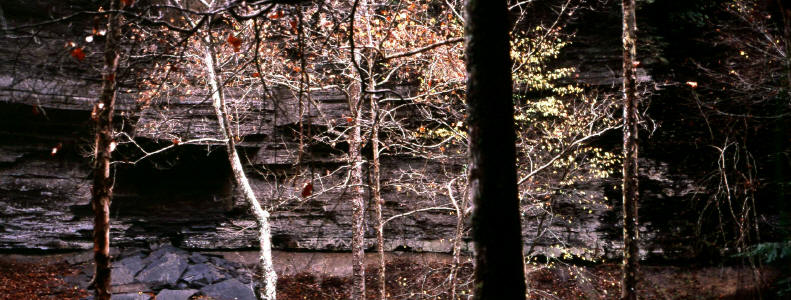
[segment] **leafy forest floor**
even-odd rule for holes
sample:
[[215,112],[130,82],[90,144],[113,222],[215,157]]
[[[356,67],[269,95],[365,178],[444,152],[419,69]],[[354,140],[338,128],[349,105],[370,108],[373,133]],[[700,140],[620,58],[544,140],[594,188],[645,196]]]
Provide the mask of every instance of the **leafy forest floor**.
[[[760,299],[773,299],[769,286],[779,274],[770,270],[762,270],[760,284],[751,268],[745,267],[701,267],[691,268],[672,266],[644,266],[642,270],[644,275],[640,288],[641,299]],[[580,266],[557,264],[530,266],[529,299],[618,299],[620,271],[618,264],[602,264],[591,266]],[[62,279],[82,267],[58,259],[20,260],[0,255],[0,299],[83,299],[91,292],[69,285]],[[389,299],[448,299],[448,283],[449,265],[441,262],[424,264],[404,259],[396,259],[387,264],[387,290]],[[299,273],[278,278],[278,299],[348,299],[352,284],[352,277],[317,276],[312,273]],[[366,272],[369,299],[378,299],[378,268],[368,268]],[[471,265],[467,264],[460,271],[458,295],[469,296]],[[204,297],[194,297],[194,299],[207,299]]]

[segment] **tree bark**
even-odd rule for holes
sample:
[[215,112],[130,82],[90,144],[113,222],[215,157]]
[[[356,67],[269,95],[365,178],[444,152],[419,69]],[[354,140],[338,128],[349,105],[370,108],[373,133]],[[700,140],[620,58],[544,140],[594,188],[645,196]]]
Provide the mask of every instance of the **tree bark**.
[[[372,145],[372,182],[371,191],[373,196],[376,221],[377,241],[377,249],[379,257],[379,278],[380,300],[386,300],[386,263],[384,251],[384,225],[382,212],[383,202],[381,195],[381,179],[379,155],[379,136],[378,103],[373,94],[370,97],[372,125],[371,141]],[[375,82],[372,76],[369,84],[372,90],[376,90]],[[369,75],[373,72],[373,62],[369,60]]]
[[457,292],[458,270],[461,264],[461,244],[464,231],[464,217],[465,203],[459,204],[455,197],[453,190],[453,179],[446,186],[448,193],[448,195],[454,208],[456,216],[456,226],[454,236],[452,252],[452,262],[449,277],[451,300],[457,300]]
[[515,156],[515,134],[513,114],[511,66],[509,35],[509,19],[506,0],[490,1],[468,0],[466,4],[466,23],[467,95],[470,163],[469,180],[473,205],[472,220],[472,233],[475,254],[474,287],[474,299],[525,299],[525,293],[521,232]]
[[362,142],[361,130],[362,122],[362,114],[363,92],[367,84],[363,70],[359,64],[360,54],[355,50],[354,27],[359,0],[354,0],[351,10],[349,23],[348,38],[351,64],[358,74],[357,80],[353,79],[349,88],[348,99],[351,117],[353,118],[352,129],[347,138],[349,145],[348,161],[350,168],[350,179],[353,186],[351,199],[352,203],[352,225],[353,281],[352,300],[365,300],[365,296],[364,239],[365,228],[362,165],[362,158],[361,154]]
[[362,111],[361,90],[360,82],[354,82],[349,93],[353,118],[353,127],[348,137],[349,151],[350,176],[352,185],[352,226],[353,280],[353,284],[352,299],[359,300],[365,299],[364,238],[365,229],[364,212],[364,202],[362,168],[361,145],[362,147],[361,124]]
[[[371,121],[371,139],[372,147],[371,192],[373,196],[376,222],[377,244],[377,249],[379,261],[379,288],[380,300],[387,300],[386,285],[386,261],[384,251],[384,224],[382,212],[384,204],[381,195],[381,178],[379,154],[380,148],[379,141],[379,104],[374,93],[369,93]],[[367,58],[367,73],[368,84],[367,88],[370,90],[377,90],[377,86],[374,74],[375,70],[375,54],[374,49],[369,48]],[[371,5],[365,0],[365,8],[366,30],[368,34],[368,45],[375,45],[370,27],[371,19]]]
[[637,227],[638,221],[638,135],[636,73],[636,32],[635,0],[623,0],[622,4],[623,14],[623,93],[624,100],[623,113],[624,124],[623,143],[623,223],[624,252],[623,263],[623,275],[621,287],[621,299],[628,300],[638,299],[636,289],[639,264],[638,235]]
[[[112,120],[117,89],[116,78],[119,56],[118,44],[120,38],[119,17],[117,13],[110,13],[108,17],[107,38],[105,44],[104,63],[102,75],[102,92],[98,101],[94,107],[92,117],[95,121],[95,159],[93,169],[92,205],[94,213],[94,229],[93,234],[94,246],[95,272],[94,276],[95,298],[102,300],[110,299],[111,265],[109,251],[109,211],[112,194],[112,181],[110,177],[110,161],[113,144],[113,131]],[[118,0],[111,0],[110,5],[110,11],[118,9],[119,5]]]
[[780,13],[782,17],[783,31],[783,36],[785,48],[786,79],[787,86],[786,87],[789,98],[791,98],[791,10],[787,10],[782,0],[776,0]]
[[260,298],[268,300],[276,300],[276,289],[277,275],[274,269],[271,252],[271,231],[269,221],[269,212],[263,209],[249,183],[235,147],[234,135],[231,128],[224,97],[222,81],[216,69],[215,60],[215,51],[209,33],[207,33],[204,61],[212,94],[213,104],[220,129],[226,140],[227,153],[236,184],[249,204],[259,227],[259,245],[260,249],[259,260],[259,284]]

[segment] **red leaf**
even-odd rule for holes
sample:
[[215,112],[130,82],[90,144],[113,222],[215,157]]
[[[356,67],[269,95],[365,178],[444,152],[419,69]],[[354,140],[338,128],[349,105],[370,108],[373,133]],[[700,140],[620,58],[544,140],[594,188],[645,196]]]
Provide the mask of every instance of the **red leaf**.
[[353,123],[354,122],[354,118],[350,117],[346,117],[346,121],[349,123]]
[[172,139],[173,144],[175,145],[179,145],[180,141],[181,142],[179,138],[176,138]]
[[313,184],[310,182],[306,182],[308,183],[305,183],[302,190],[301,195],[303,198],[307,197],[311,195],[313,190]]
[[256,78],[259,77],[260,77],[260,73],[258,72],[253,72],[251,76]]
[[121,0],[122,4],[123,2],[124,7],[128,7],[134,4],[134,0]]
[[291,25],[292,31],[297,32],[298,27],[298,23],[296,19],[293,19],[289,21],[290,25]]
[[231,33],[228,37],[227,42],[234,48],[234,52],[239,52],[241,48],[242,41],[238,38],[232,34]]
[[79,48],[73,48],[75,49],[71,50],[71,56],[75,58],[80,61],[84,60],[86,56],[86,55],[82,49],[82,48],[77,47]]
[[284,14],[282,10],[279,10],[275,12],[268,15],[269,18],[272,19],[278,19],[282,17],[283,17]]

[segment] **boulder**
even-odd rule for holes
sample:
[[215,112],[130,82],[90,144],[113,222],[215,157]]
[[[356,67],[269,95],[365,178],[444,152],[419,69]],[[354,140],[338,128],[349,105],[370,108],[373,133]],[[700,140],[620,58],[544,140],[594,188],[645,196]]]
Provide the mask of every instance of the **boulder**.
[[135,279],[135,275],[141,270],[145,267],[145,265],[141,256],[131,256],[114,263],[112,267],[111,285],[121,285],[133,283]]
[[209,259],[208,257],[203,255],[199,253],[192,253],[189,257],[190,262],[193,263],[204,263],[208,261]]
[[147,300],[151,299],[150,295],[149,294],[141,293],[125,293],[123,294],[117,294],[111,295],[111,300]]
[[235,279],[229,279],[224,281],[203,287],[200,291],[205,295],[218,300],[255,300],[256,298],[253,290],[251,286],[243,283]]
[[220,257],[211,257],[211,263],[215,265],[219,269],[232,271],[241,266],[237,263],[226,260]]
[[182,280],[180,280],[177,284],[176,288],[180,290],[187,289],[189,289],[189,284],[186,282]]
[[147,256],[150,252],[148,249],[144,249],[139,247],[132,247],[128,248],[122,250],[118,255],[113,257],[119,260],[130,257],[134,256],[138,256],[143,257]]
[[195,287],[202,287],[220,281],[226,277],[215,268],[209,264],[203,263],[198,263],[200,264],[190,265],[182,276],[182,280],[186,281],[190,286]]
[[128,284],[120,285],[115,285],[111,286],[111,292],[116,294],[135,293],[149,292],[152,291],[149,287],[144,284],[140,283],[132,283]]
[[165,287],[175,287],[182,273],[184,272],[188,265],[186,257],[175,253],[166,253],[160,257],[152,260],[150,264],[137,275],[135,279],[140,282],[146,284],[155,289]]
[[156,295],[155,300],[186,300],[190,299],[190,297],[199,291],[191,289],[185,290],[175,290],[163,289]]
[[144,260],[146,263],[160,258],[166,254],[175,254],[181,256],[187,256],[188,252],[168,244],[167,245],[163,245],[157,248],[150,253]]
[[242,282],[246,284],[250,284],[252,281],[252,272],[248,270],[244,269],[238,269],[234,277],[238,279]]

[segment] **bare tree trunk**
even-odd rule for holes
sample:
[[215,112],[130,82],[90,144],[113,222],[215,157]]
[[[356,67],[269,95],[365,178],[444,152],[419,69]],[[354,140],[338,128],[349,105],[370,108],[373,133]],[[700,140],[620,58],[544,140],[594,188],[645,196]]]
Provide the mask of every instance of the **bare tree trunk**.
[[[378,112],[379,106],[374,94],[370,94],[372,126],[372,161],[372,191],[375,204],[374,206],[376,217],[377,245],[377,249],[379,257],[379,262],[380,300],[386,300],[386,263],[384,251],[384,225],[382,213],[383,203],[381,195],[381,182],[379,152],[379,127]],[[375,81],[371,75],[369,84],[372,90],[376,90]],[[369,74],[373,73],[373,61],[369,60]]]
[[349,23],[348,36],[351,63],[358,74],[358,80],[353,79],[349,89],[348,97],[350,112],[353,119],[352,130],[347,139],[349,146],[350,179],[353,186],[352,193],[352,206],[353,210],[352,223],[353,231],[352,235],[353,271],[353,281],[352,300],[365,300],[364,236],[365,230],[364,207],[361,148],[362,144],[361,128],[362,124],[362,108],[364,88],[367,84],[363,70],[359,64],[359,53],[355,50],[354,27],[359,0],[354,0],[351,10]]
[[269,212],[263,209],[249,183],[238,155],[235,149],[234,135],[231,128],[227,112],[223,90],[222,81],[217,72],[215,62],[215,51],[209,33],[207,35],[204,61],[212,94],[213,104],[218,120],[218,124],[226,141],[226,146],[231,167],[236,183],[242,192],[242,194],[249,204],[259,226],[259,245],[260,249],[259,260],[259,279],[264,282],[258,284],[260,291],[260,295],[262,299],[272,300],[276,299],[276,289],[277,275],[274,269],[271,252],[271,231],[269,221]]
[[362,144],[361,127],[362,107],[360,82],[353,82],[349,95],[353,120],[353,128],[348,138],[349,148],[349,157],[351,184],[353,185],[351,198],[353,211],[352,222],[352,232],[353,274],[354,281],[352,295],[352,299],[359,300],[365,299],[364,238],[365,228],[363,186],[361,148]]
[[635,0],[623,0],[622,4],[623,14],[623,69],[624,119],[623,152],[624,156],[623,167],[623,216],[624,226],[623,230],[624,238],[623,276],[621,287],[621,299],[628,300],[638,299],[636,289],[639,264],[638,235],[637,229],[638,219],[638,147],[636,69],[636,34]]
[[787,10],[782,0],[775,0],[781,13],[783,26],[783,34],[785,49],[786,78],[787,82],[787,88],[789,97],[791,97],[791,10]]
[[[379,259],[379,284],[380,300],[387,300],[386,285],[386,261],[384,251],[384,225],[382,213],[383,201],[381,195],[381,182],[379,154],[379,105],[374,93],[369,93],[371,120],[372,166],[371,175],[372,179],[371,190],[373,196],[376,221],[377,243],[377,248]],[[377,89],[374,73],[375,61],[373,49],[369,48],[367,58],[367,67],[368,89],[373,91]],[[371,15],[369,2],[365,0],[365,7],[366,31],[368,35],[368,46],[375,45],[370,26]]]
[[[108,17],[108,33],[105,45],[104,64],[102,75],[102,91],[99,101],[95,104],[92,117],[95,121],[95,159],[93,169],[92,205],[94,213],[94,229],[93,233],[94,245],[95,272],[94,276],[95,298],[99,300],[105,300],[110,299],[111,267],[109,251],[109,211],[112,194],[112,182],[110,176],[110,161],[113,144],[113,132],[112,119],[117,90],[116,77],[119,55],[118,45],[120,37],[119,18],[117,13],[110,13]],[[118,0],[111,0],[110,5],[110,10],[116,10],[119,6]]]
[[461,240],[463,236],[464,228],[464,213],[465,205],[458,203],[454,195],[452,185],[453,187],[453,179],[446,186],[451,203],[454,207],[456,215],[456,230],[454,236],[452,255],[452,261],[449,278],[449,282],[451,290],[451,300],[455,300],[458,298],[456,285],[457,285],[458,270],[461,263],[460,259],[461,251]]
[[467,94],[470,157],[469,185],[473,205],[472,230],[475,254],[474,287],[474,299],[525,299],[525,290],[519,204],[516,169],[515,131],[514,127],[509,32],[510,25],[506,0],[494,1],[468,0],[466,4],[467,22],[466,26]]

